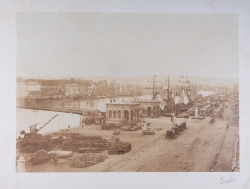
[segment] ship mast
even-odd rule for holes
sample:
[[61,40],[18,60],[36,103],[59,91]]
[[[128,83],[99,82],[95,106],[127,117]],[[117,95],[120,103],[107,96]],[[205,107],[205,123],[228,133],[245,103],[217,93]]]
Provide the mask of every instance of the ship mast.
[[147,81],[149,82],[153,82],[152,94],[153,96],[152,100],[156,100],[157,97],[156,96],[159,91],[157,92],[156,93],[155,86],[155,82],[159,82],[157,81],[155,81],[155,79],[156,75],[153,76],[153,81]]

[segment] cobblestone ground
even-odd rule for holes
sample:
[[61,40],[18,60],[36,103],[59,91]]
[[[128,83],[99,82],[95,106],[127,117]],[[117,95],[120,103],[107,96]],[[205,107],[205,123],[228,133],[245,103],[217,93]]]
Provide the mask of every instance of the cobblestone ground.
[[[107,150],[101,153],[109,156],[104,162],[85,168],[73,168],[68,165],[70,160],[60,159],[57,167],[51,162],[38,165],[32,165],[26,162],[26,170],[29,172],[209,172],[213,171],[218,172],[230,172],[232,167],[232,159],[234,151],[234,145],[236,133],[238,128],[237,124],[232,124],[227,131],[227,125],[232,114],[232,110],[229,103],[223,120],[218,118],[213,125],[209,123],[210,119],[208,116],[205,120],[187,119],[187,129],[182,132],[174,139],[165,139],[166,130],[170,129],[172,125],[170,118],[165,117],[155,118],[148,118],[144,121],[150,122],[153,127],[159,125],[164,129],[160,131],[156,131],[156,135],[142,135],[141,130],[135,131],[121,131],[120,140],[126,142],[130,142],[132,146],[132,150],[130,152],[123,155],[108,155]],[[101,125],[91,125],[82,127],[71,128],[70,132],[78,132],[87,135],[100,135],[107,139],[111,137],[113,131],[107,131],[101,130]],[[30,154],[23,154],[27,160]],[[181,119],[177,119],[177,123],[185,120]],[[74,157],[80,154],[74,153]],[[17,155],[19,154],[17,150]]]

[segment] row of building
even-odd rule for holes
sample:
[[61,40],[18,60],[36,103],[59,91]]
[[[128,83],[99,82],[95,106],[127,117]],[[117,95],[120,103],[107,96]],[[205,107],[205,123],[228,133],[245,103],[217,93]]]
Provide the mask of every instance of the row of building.
[[38,98],[42,96],[48,96],[59,95],[59,88],[55,86],[40,86],[38,83],[34,82],[18,82],[17,85],[16,89],[17,97],[29,97]]
[[74,83],[70,84],[54,86],[40,85],[36,82],[18,82],[17,85],[17,97],[19,98],[28,97],[32,98],[49,97],[81,97],[86,95],[87,96],[96,96],[94,97],[100,96],[104,97],[128,95],[142,95],[143,91],[141,87],[137,85],[121,85],[117,83],[113,82],[112,82],[108,85],[107,81],[103,80],[95,83],[93,83],[89,86],[84,85],[84,86],[79,85]]

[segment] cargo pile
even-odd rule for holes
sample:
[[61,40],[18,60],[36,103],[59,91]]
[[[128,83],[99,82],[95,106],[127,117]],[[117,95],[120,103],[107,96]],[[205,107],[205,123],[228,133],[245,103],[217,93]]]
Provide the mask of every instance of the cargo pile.
[[56,136],[67,138],[76,137],[74,136],[79,136],[79,133],[74,133],[60,132],[54,132],[54,134],[53,132],[51,136],[54,137],[58,137]]
[[78,168],[82,168],[97,164],[98,163],[102,162],[107,158],[109,158],[105,155],[89,153],[87,153],[80,156],[76,156],[78,157],[73,158],[69,165],[72,167]]
[[141,129],[137,126],[123,126],[122,128],[121,126],[121,130],[128,131],[135,131]]
[[148,128],[147,130],[143,130],[142,133],[142,135],[154,135],[155,134],[154,130],[152,130]]
[[107,140],[99,136],[88,136],[80,135],[76,135],[69,138],[68,138],[62,143],[61,148],[63,148],[65,150],[78,151],[79,153],[79,149],[81,152],[92,151],[97,151],[99,152],[105,150],[109,147],[109,144]]
[[107,124],[103,124],[101,127],[101,130],[105,130],[116,129],[120,129],[121,127],[121,126],[114,123],[105,123]]
[[[150,123],[147,123],[143,122],[142,125],[142,135],[154,135],[156,130],[156,127],[151,127],[150,126],[149,127]],[[160,126],[157,126],[158,129],[160,129]]]
[[23,148],[19,151],[26,153],[30,153],[35,152],[35,148],[32,146],[27,146]]
[[46,162],[48,162],[50,158],[50,156],[48,152],[44,150],[40,150],[38,151],[31,156],[31,163],[34,164],[40,164]]

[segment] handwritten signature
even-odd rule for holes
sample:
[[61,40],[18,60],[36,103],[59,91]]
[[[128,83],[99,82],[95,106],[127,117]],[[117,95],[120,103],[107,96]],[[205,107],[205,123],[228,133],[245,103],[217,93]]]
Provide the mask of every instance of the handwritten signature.
[[223,176],[222,176],[218,183],[222,184],[225,183],[233,182],[233,181],[237,179],[232,177],[234,176],[232,176],[228,179],[226,179],[224,180]]

